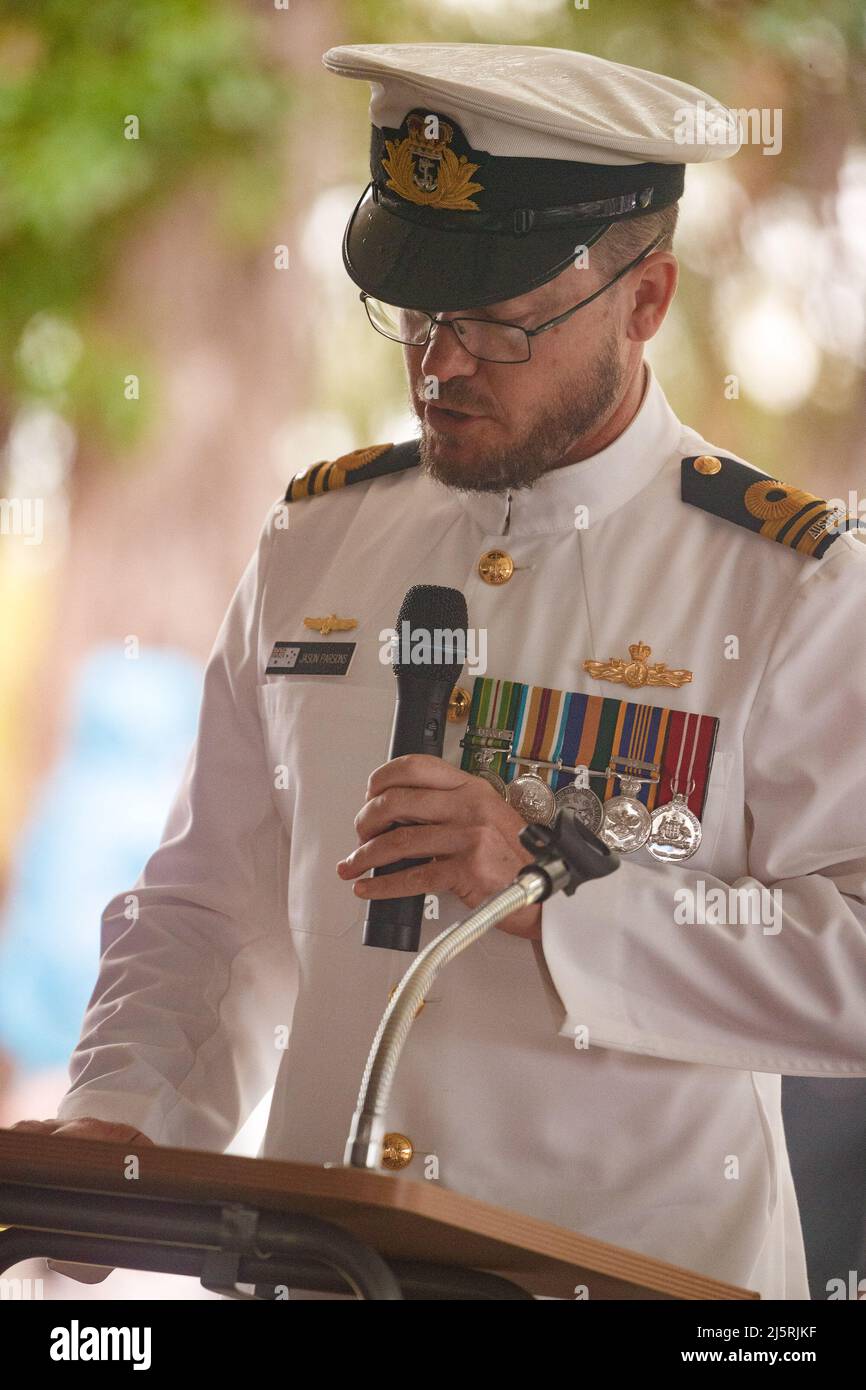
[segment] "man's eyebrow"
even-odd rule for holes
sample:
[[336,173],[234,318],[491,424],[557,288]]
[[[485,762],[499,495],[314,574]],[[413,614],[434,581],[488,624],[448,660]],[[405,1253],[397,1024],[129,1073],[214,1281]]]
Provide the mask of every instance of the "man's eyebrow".
[[481,306],[480,308],[468,311],[463,317],[469,317],[482,318],[486,321],[503,323],[508,324],[514,323],[521,319],[531,315],[531,311],[527,309],[508,315],[498,314],[492,315],[486,306]]
[[542,303],[528,306],[507,316],[500,316],[502,322],[517,322],[523,320],[530,320],[534,322],[540,322],[546,320],[550,315],[559,312],[549,301]]
[[493,316],[492,321],[511,323],[515,322],[520,319],[526,318],[530,311],[526,309],[504,315],[500,314]]
[[430,308],[424,310],[434,318],[441,312],[452,314],[456,317],[475,318],[482,318],[494,322],[510,323],[531,315],[531,310],[527,308],[510,315],[492,315],[487,306],[480,306],[477,308],[458,312],[450,311],[441,311]]

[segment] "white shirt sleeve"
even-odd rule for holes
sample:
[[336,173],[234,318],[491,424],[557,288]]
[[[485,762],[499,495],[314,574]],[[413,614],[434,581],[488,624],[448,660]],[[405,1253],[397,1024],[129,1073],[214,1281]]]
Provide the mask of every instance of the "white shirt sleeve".
[[288,845],[272,799],[273,771],[267,764],[257,704],[259,623],[262,591],[275,528],[272,512],[232,599],[206,667],[197,737],[161,840],[135,885],[116,894],[103,912],[100,971],[70,1065],[71,1086],[57,1110],[63,1120],[87,1116],[132,1124],[158,1143],[222,1151],[275,1080],[280,1057],[275,1030],[290,1023],[297,982],[286,912]]
[[803,1076],[866,1076],[866,642],[866,547],[849,535],[836,543],[820,566],[811,567],[796,591],[777,635],[768,637],[767,660],[744,735],[745,804],[727,811],[745,818],[750,840],[747,873],[730,887],[775,889],[774,918],[752,926],[734,914],[692,925],[676,920],[683,890],[709,895],[730,886],[706,872],[671,863],[650,867],[623,861],[609,877],[582,885],[570,899],[558,894],[542,907],[543,955],[568,1016],[559,1031],[572,1038],[584,1026],[591,1045],[708,1065]]

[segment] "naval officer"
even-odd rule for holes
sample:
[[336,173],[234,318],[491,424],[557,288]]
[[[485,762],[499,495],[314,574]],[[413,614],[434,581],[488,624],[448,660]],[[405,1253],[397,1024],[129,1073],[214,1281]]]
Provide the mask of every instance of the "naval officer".
[[[162,839],[140,876],[105,908],[100,969],[54,1129],[142,1133],[156,1142],[221,1150],[273,1085],[264,1157],[339,1163],[371,1037],[408,957],[361,944],[365,903],[389,894],[430,894],[422,943],[509,881],[526,859],[518,830],[566,803],[622,855],[617,873],[509,918],[447,969],[420,1011],[395,1081],[385,1166],[782,1299],[808,1298],[802,1235],[782,1123],[781,1076],[866,1076],[866,861],[861,743],[866,719],[866,654],[858,636],[866,579],[863,537],[819,498],[778,478],[774,460],[743,461],[677,419],[644,357],[677,288],[672,239],[686,163],[734,154],[737,122],[711,98],[675,80],[570,51],[454,44],[342,46],[324,55],[330,72],[372,83],[371,177],[347,226],[342,255],[373,329],[401,345],[419,437],[365,445],[342,459],[303,462],[272,510],[221,627],[206,673],[198,737]],[[417,582],[461,588],[486,651],[455,688],[443,758],[386,759],[395,686],[381,646],[406,590]],[[371,881],[368,870],[412,856],[429,861],[414,870]],[[350,645],[344,664],[319,664],[313,642]]]

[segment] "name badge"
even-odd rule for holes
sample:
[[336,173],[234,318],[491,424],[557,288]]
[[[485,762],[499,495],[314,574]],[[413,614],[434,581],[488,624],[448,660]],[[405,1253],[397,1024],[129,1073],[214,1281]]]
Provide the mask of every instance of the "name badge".
[[343,676],[347,674],[356,646],[355,642],[293,642],[279,641],[274,644],[265,673],[269,675],[286,675]]

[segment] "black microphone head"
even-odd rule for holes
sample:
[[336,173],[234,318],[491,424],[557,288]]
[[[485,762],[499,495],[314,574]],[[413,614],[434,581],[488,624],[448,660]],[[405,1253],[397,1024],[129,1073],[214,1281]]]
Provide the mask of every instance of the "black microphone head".
[[458,589],[434,585],[415,585],[408,590],[401,605],[396,624],[397,639],[395,656],[392,667],[396,677],[407,674],[432,680],[450,679],[452,684],[457,682],[466,659],[467,645],[468,612],[465,597]]

